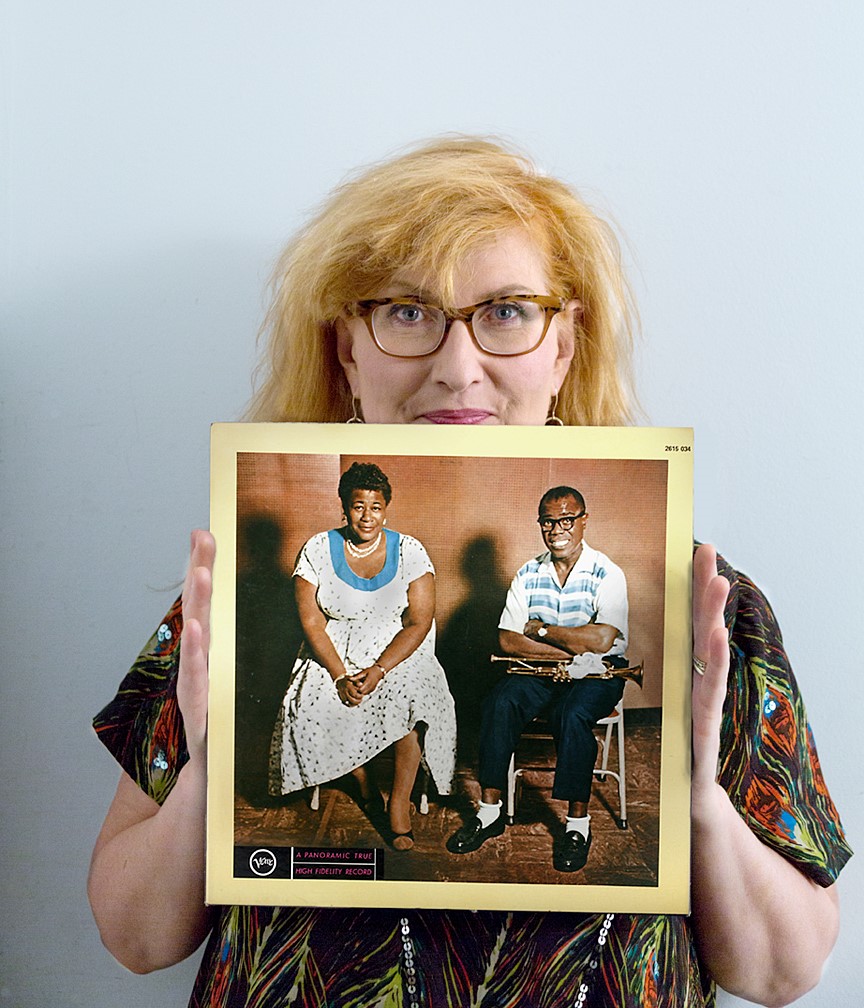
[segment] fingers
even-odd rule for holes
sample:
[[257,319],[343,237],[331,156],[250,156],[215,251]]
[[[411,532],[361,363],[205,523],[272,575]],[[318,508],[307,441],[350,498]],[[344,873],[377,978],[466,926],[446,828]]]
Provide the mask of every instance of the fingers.
[[210,622],[210,612],[213,569],[215,558],[215,540],[209,532],[202,530],[196,530],[192,533],[189,565],[184,585],[183,604],[184,619],[192,618],[199,621],[204,635],[203,644],[205,651],[209,648]]
[[719,732],[719,721],[722,715],[722,708],[726,693],[729,667],[729,645],[725,628],[716,628],[707,641],[705,653],[705,671],[703,675],[694,674],[693,687],[694,723],[698,716],[700,723],[693,728],[704,728],[706,721],[716,722]]
[[693,723],[693,780],[695,788],[715,784],[720,746],[720,731],[724,699],[726,695],[729,666],[729,644],[725,627],[714,628],[704,647],[706,667],[704,675],[693,675],[692,711]]
[[212,573],[215,556],[215,541],[209,532],[197,530],[192,533],[190,547],[190,559],[183,591],[183,608],[184,624],[181,642],[177,696],[183,718],[190,754],[203,752],[206,738],[208,678],[208,653],[210,637],[210,610],[212,590]]
[[204,566],[212,570],[215,557],[215,539],[207,530],[193,530],[190,536],[190,557],[183,589],[184,596],[189,586],[189,582],[192,571],[197,567]]
[[729,581],[717,574],[717,556],[713,546],[703,545],[698,548],[694,557],[693,576],[693,654],[705,663],[704,675],[693,674],[693,724],[694,778],[714,780],[719,749],[719,736],[729,663],[729,651],[728,638],[724,622],[724,610],[729,590]]
[[711,544],[701,544],[697,548],[694,554],[693,564],[694,582],[694,586],[701,581],[703,582],[707,579],[716,574],[716,561],[717,557],[716,550]]
[[714,630],[724,627],[724,610],[729,590],[729,582],[717,573],[716,552],[712,546],[704,545],[698,548],[694,557],[693,574],[693,638],[694,654],[705,661],[710,637]]
[[177,688],[177,699],[183,719],[190,757],[195,754],[203,755],[206,739],[208,687],[207,653],[204,630],[200,622],[194,618],[185,621],[180,648],[180,661]]
[[363,693],[354,681],[354,677],[348,676],[337,681],[337,692],[343,703],[349,706],[357,706],[363,698]]
[[692,699],[693,725],[693,777],[695,793],[702,787],[713,786],[716,779],[723,703],[726,694],[729,665],[729,642],[724,620],[724,612],[729,590],[729,581],[717,574],[716,552],[712,546],[699,546],[694,557],[693,578],[693,654],[705,664],[704,675],[694,672]]
[[381,677],[374,668],[368,668],[351,678],[357,687],[358,691],[361,696],[368,696],[376,689]]

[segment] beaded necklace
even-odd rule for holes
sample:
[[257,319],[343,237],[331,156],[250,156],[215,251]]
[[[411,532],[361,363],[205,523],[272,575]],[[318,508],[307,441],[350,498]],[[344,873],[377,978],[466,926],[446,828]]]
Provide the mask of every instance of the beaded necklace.
[[345,539],[345,545],[351,555],[357,558],[363,558],[372,554],[377,549],[383,533],[379,532],[375,540],[365,547],[358,547],[348,538]]
[[[402,950],[400,957],[400,964],[408,997],[406,1008],[422,1008],[419,999],[418,978],[414,946],[408,917],[403,915],[400,919]],[[591,976],[599,965],[608,934],[615,916],[612,912],[605,916],[599,933],[595,949],[593,950],[586,970],[581,977],[576,999],[571,1008],[583,1008],[590,989]]]

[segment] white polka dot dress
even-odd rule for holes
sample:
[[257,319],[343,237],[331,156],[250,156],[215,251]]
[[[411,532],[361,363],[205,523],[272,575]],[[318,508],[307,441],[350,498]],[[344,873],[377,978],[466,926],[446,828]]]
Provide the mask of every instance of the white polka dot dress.
[[[330,674],[302,649],[294,667],[274,732],[271,766],[271,792],[286,794],[335,779],[362,765],[420,724],[424,760],[440,794],[449,794],[454,769],[456,734],[454,706],[442,667],[434,656],[434,626],[413,654],[388,671],[376,689],[355,708],[342,705]],[[386,559],[382,571],[371,579],[358,578],[344,558],[344,539],[336,529],[313,536],[302,549],[294,574],[317,586],[317,603],[328,618],[326,631],[349,673],[371,666],[402,627],[401,617],[408,604],[407,591],[411,582],[434,570],[423,545],[414,538],[386,529]]]

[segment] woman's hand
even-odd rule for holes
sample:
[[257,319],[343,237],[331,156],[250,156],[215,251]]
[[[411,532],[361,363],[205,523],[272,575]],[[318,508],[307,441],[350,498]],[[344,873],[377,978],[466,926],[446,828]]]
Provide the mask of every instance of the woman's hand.
[[720,744],[720,728],[729,667],[729,642],[724,620],[724,610],[729,590],[729,582],[717,573],[717,556],[713,546],[703,545],[696,550],[693,568],[693,656],[705,663],[704,675],[697,672],[694,664],[692,691],[693,792],[693,803],[698,802],[707,790],[713,790],[715,785]]
[[384,673],[382,668],[377,664],[368,667],[364,669],[355,676],[352,677],[361,696],[367,696],[373,693],[384,677]]
[[191,533],[190,558],[182,593],[183,621],[177,689],[177,697],[183,720],[190,759],[206,760],[207,703],[208,699],[208,659],[213,568],[215,557],[215,540],[208,531],[196,530]]
[[141,973],[172,965],[187,957],[201,944],[211,926],[213,912],[204,903],[207,705],[208,677],[207,653],[210,630],[210,603],[215,544],[209,532],[192,532],[190,561],[183,591],[183,624],[177,692],[190,757],[161,807],[124,772],[95,845],[88,881],[88,895],[104,945],[129,969]]
[[763,1005],[786,1005],[814,986],[836,937],[838,920],[836,890],[819,887],[776,851],[759,841],[716,780],[720,743],[720,729],[730,661],[729,636],[724,623],[724,609],[729,589],[728,582],[717,574],[715,550],[709,546],[699,546],[694,557],[693,598],[693,655],[705,663],[704,675],[694,669],[692,695],[693,770],[691,800],[692,832],[692,915],[699,954],[714,980],[729,992]]
[[336,689],[340,699],[344,705],[353,707],[359,705],[363,698],[363,694],[358,685],[356,680],[358,676],[347,675],[335,681]]

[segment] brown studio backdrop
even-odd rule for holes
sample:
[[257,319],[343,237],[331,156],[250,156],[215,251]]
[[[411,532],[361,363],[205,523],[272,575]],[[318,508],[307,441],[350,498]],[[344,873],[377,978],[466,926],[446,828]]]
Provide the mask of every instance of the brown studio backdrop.
[[[238,581],[250,563],[242,529],[257,521],[270,523],[277,532],[272,541],[282,573],[289,578],[301,547],[313,534],[344,524],[337,490],[340,474],[355,461],[376,462],[388,476],[394,493],[387,515],[388,527],[415,537],[424,544],[436,569],[436,616],[439,644],[469,652],[474,637],[493,640],[506,588],[518,567],[544,549],[536,521],[541,494],[553,485],[572,485],[585,496],[589,517],[584,539],[620,565],[627,577],[630,612],[628,657],[645,662],[644,689],[628,682],[626,700],[629,707],[661,707],[662,691],[667,463],[656,460],[599,460],[309,455],[253,452],[237,454]],[[287,681],[294,654],[284,656]],[[461,637],[450,632],[459,621]],[[459,675],[471,675],[470,669],[461,668]]]

